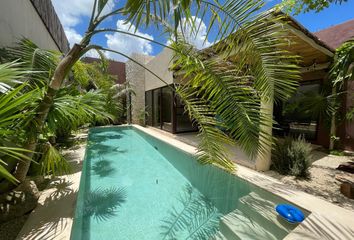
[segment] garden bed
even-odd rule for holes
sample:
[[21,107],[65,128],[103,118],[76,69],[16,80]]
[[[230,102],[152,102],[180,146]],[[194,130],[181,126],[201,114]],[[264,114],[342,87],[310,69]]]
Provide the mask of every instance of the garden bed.
[[267,175],[273,177],[290,186],[289,187],[298,189],[326,200],[346,209],[354,211],[354,200],[350,199],[346,197],[340,193],[340,188],[341,182],[337,179],[340,178],[352,179],[354,182],[354,174],[347,173],[336,169],[340,163],[353,161],[354,157],[344,156],[340,156],[328,155],[322,152],[318,151],[313,152],[314,161],[309,169],[310,177],[306,179],[297,178],[293,176],[282,175],[274,171],[268,171],[264,173]]

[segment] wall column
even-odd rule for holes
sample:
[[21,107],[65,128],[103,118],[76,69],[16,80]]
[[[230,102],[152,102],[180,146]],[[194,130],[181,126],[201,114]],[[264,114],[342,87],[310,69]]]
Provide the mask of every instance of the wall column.
[[269,145],[268,145],[264,147],[265,149],[262,154],[260,153],[257,154],[256,159],[255,167],[257,171],[265,171],[269,170],[271,163],[272,142],[272,138],[273,116],[273,110],[274,104],[273,97],[270,98],[261,100],[261,113],[262,117],[267,119],[267,123],[262,126],[261,127],[261,131],[267,134],[267,136],[260,135],[259,140],[263,142],[269,142]]
[[[141,116],[145,116],[141,113],[145,110],[145,69],[134,62],[130,60],[126,62],[126,81],[129,82],[135,94],[132,93],[128,98],[127,104],[127,112],[132,114],[128,117],[128,122],[130,121],[134,124],[141,124]],[[145,55],[135,53],[130,57],[140,64],[145,65]]]

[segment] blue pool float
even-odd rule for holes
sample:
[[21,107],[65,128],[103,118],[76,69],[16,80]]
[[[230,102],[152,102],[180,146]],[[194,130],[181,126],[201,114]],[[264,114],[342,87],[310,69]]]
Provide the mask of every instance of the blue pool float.
[[276,206],[276,212],[287,221],[291,223],[299,223],[303,221],[305,217],[304,216],[303,212],[299,209],[292,205],[286,204],[280,204]]

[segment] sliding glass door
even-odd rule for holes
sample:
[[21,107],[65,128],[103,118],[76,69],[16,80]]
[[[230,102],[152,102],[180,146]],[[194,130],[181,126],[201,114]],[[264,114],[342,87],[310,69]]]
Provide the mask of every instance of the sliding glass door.
[[162,125],[162,129],[171,132],[173,132],[172,118],[173,104],[173,92],[171,88],[172,87],[166,86],[168,87],[164,87],[161,89],[162,99],[161,105],[162,109],[161,111]]
[[152,101],[152,111],[153,115],[152,122],[152,126],[160,128],[161,126],[161,89],[156,89],[152,91],[153,100]]
[[146,124],[161,129],[174,133],[194,131],[198,130],[196,124],[193,124],[193,121],[189,118],[189,114],[185,112],[184,105],[175,93],[172,85],[156,89],[145,92],[145,105],[147,113],[146,116]]

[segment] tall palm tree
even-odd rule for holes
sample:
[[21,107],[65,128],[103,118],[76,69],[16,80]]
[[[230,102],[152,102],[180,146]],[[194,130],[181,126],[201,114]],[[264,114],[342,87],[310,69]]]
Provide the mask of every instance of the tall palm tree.
[[[283,20],[271,12],[262,13],[263,1],[257,0],[226,0],[221,3],[216,0],[174,0],[170,1],[150,0],[127,0],[125,6],[103,15],[103,10],[108,0],[94,0],[91,18],[86,32],[81,42],[75,45],[65,54],[56,67],[52,76],[43,100],[37,110],[34,120],[35,127],[37,134],[33,134],[29,139],[26,146],[27,150],[34,150],[37,144],[38,134],[43,127],[55,97],[62,85],[67,74],[80,57],[90,50],[103,51],[110,51],[135,61],[121,52],[105,48],[91,43],[91,38],[99,33],[115,32],[141,38],[171,49],[175,52],[175,62],[185,71],[186,84],[177,90],[192,117],[197,120],[202,140],[200,147],[200,160],[206,163],[215,163],[229,170],[234,168],[233,164],[228,160],[221,143],[230,142],[235,140],[250,154],[267,154],[268,148],[271,144],[271,127],[272,121],[271,114],[264,110],[266,105],[274,100],[282,100],[290,96],[296,87],[296,81],[299,75],[293,57],[281,48],[288,45],[287,34],[283,27]],[[127,22],[134,24],[137,28],[147,26],[154,26],[171,36],[171,45],[152,40],[123,30],[101,28],[101,23],[108,18],[118,14],[124,16]],[[189,26],[195,34],[200,28],[196,16],[202,20],[209,23],[207,29],[207,37],[213,33],[216,44],[207,53],[197,51],[187,42],[181,29],[185,26]],[[28,162],[20,162],[15,175],[18,180],[22,181],[26,176],[29,166]],[[219,129],[220,124],[228,130],[228,135]],[[222,121],[217,121],[215,115],[221,116]],[[32,153],[28,153],[28,157],[32,158]],[[146,70],[158,77],[156,73]]]

